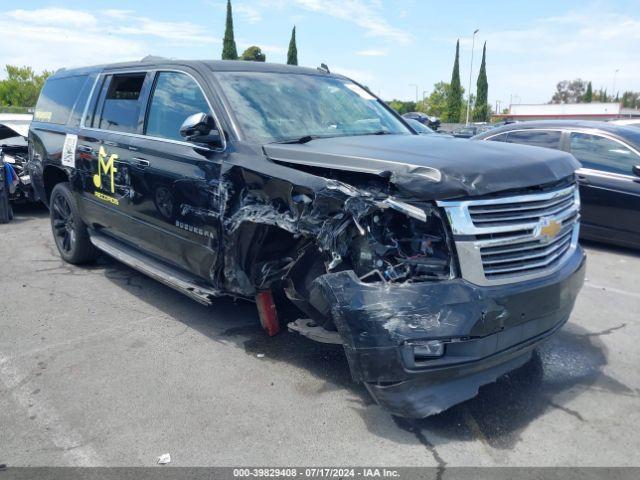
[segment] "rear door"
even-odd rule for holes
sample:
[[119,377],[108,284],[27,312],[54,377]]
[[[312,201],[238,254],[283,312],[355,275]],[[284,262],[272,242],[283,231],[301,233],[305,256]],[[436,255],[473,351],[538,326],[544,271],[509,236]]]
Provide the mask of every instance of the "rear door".
[[141,133],[146,101],[152,78],[144,71],[104,73],[98,80],[84,120],[84,126],[79,133],[76,150],[76,167],[81,181],[80,190],[83,201],[81,205],[84,217],[93,227],[102,229],[113,236],[137,244],[144,231],[130,221],[135,199],[129,168],[130,160],[135,154],[132,143],[136,136]]
[[218,185],[224,148],[209,147],[188,143],[179,134],[180,127],[186,118],[195,113],[205,113],[215,118],[215,114],[203,88],[204,83],[197,72],[185,69],[184,71],[171,70],[154,72],[142,135],[134,139],[130,146],[135,152],[128,157],[130,182],[132,186],[130,209],[129,213],[138,225],[142,225],[145,231],[143,238],[145,249],[168,262],[206,279],[210,279],[219,249],[220,190]]
[[570,132],[570,151],[583,166],[578,170],[582,203],[582,223],[591,235],[606,240],[615,235],[619,241],[640,242],[640,224],[638,217],[640,210],[640,178],[634,175],[633,167],[640,164],[640,155],[636,150],[615,138],[596,133]]

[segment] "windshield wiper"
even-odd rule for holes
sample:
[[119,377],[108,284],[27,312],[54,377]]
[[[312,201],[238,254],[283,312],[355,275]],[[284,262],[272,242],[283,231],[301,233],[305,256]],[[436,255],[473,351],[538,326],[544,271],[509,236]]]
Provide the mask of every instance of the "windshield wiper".
[[380,130],[373,132],[365,133],[365,135],[391,135],[395,134],[391,132],[386,130]]
[[320,138],[309,135],[306,135],[296,139],[286,140],[281,142],[277,142],[277,143],[288,144],[305,144],[311,141],[315,138]]

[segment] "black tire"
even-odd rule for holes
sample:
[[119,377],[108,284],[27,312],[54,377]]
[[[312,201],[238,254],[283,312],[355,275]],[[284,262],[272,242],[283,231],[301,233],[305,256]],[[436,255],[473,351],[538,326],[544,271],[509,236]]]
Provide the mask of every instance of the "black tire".
[[62,259],[71,264],[83,264],[91,262],[97,258],[98,252],[91,242],[86,226],[80,217],[75,199],[67,182],[56,184],[50,196],[50,215],[52,231],[56,245]]

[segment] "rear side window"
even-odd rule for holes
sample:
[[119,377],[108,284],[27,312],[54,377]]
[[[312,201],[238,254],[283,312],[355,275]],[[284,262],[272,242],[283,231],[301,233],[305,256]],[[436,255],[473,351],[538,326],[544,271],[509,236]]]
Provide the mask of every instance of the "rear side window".
[[571,152],[582,165],[587,168],[628,175],[632,175],[633,167],[640,164],[640,157],[633,151],[623,144],[611,139],[602,136],[573,132],[571,135]]
[[176,72],[159,72],[150,104],[147,120],[146,135],[177,140],[185,140],[180,136],[179,129],[186,118],[196,113],[204,113],[211,114],[208,104],[198,84],[187,74]]
[[526,130],[528,131],[514,131],[508,133],[506,141],[509,143],[515,143],[555,149],[560,149],[561,132],[559,131]]
[[87,75],[59,78],[51,78],[47,80],[43,88],[36,106],[34,117],[35,121],[58,124],[66,124],[73,108],[84,85],[87,79]]
[[141,109],[141,105],[139,100],[146,74],[140,73],[138,74],[129,74],[113,75],[108,83],[108,89],[105,96],[101,114],[97,123],[98,128],[106,130],[116,131],[130,133],[136,133],[138,129],[138,122]]
[[500,142],[505,142],[508,134],[506,133],[502,133],[502,134],[492,136],[486,140]]

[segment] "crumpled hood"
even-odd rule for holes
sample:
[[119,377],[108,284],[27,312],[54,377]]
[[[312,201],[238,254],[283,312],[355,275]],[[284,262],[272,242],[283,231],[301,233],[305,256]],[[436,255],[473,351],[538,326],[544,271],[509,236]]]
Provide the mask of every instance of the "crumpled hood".
[[570,176],[580,165],[570,154],[556,150],[497,142],[478,142],[466,140],[417,135],[370,135],[317,139],[304,144],[268,144],[263,147],[266,154],[272,161],[292,165],[303,165],[389,176],[391,182],[397,186],[401,196],[418,198],[425,200],[484,195],[502,191],[552,183]]

